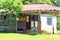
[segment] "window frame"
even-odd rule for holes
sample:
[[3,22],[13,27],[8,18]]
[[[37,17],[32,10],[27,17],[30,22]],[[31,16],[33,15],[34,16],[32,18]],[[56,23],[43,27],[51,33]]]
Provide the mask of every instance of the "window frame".
[[52,25],[52,17],[47,17],[47,25]]

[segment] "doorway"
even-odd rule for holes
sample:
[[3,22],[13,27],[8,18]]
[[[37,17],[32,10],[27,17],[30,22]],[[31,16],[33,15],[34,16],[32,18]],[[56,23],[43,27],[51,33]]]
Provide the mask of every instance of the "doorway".
[[26,16],[24,14],[20,14],[17,18],[18,19],[17,22],[17,29],[16,27],[17,31],[18,32],[25,32],[26,28]]
[[27,20],[27,27],[26,25],[27,29],[31,30],[32,28],[36,28],[38,25],[38,16],[36,15],[28,15],[30,16],[26,16]]

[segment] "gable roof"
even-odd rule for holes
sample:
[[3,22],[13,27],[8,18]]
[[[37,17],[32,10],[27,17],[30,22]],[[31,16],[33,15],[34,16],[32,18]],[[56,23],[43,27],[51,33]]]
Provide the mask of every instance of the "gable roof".
[[51,10],[54,11],[52,10],[59,11],[60,11],[60,7],[58,7],[46,4],[26,4],[28,5],[23,5],[22,11],[26,11],[33,10]]

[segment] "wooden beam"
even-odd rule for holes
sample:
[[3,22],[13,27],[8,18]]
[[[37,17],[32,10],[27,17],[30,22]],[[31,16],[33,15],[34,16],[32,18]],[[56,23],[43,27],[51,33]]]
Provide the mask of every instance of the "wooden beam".
[[41,33],[41,16],[40,18],[41,13],[42,12],[38,11],[38,27],[37,28],[39,33]]

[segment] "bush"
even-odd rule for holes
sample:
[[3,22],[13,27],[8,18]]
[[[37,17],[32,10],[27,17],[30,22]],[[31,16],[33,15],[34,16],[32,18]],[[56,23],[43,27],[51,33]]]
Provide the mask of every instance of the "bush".
[[36,35],[38,32],[34,30],[32,32],[31,30],[29,34],[32,35]]
[[60,30],[60,23],[57,23],[57,29]]

